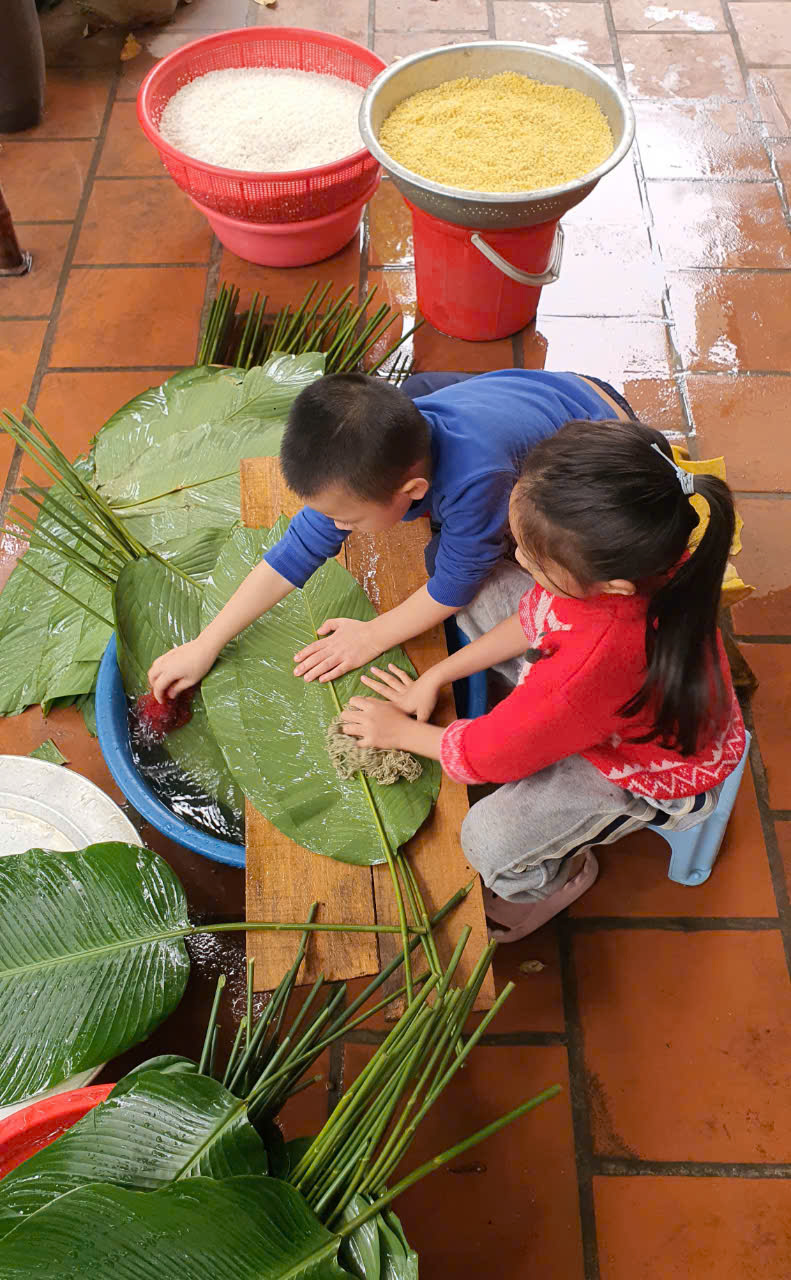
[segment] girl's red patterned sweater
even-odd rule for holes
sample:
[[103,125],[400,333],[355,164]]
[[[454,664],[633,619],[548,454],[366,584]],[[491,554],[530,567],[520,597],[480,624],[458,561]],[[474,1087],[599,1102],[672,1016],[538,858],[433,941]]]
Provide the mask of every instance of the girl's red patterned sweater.
[[672,800],[705,792],[723,781],[739,762],[745,747],[745,731],[722,645],[718,640],[722,676],[730,697],[730,713],[694,756],[683,756],[654,742],[631,742],[649,732],[653,721],[647,709],[628,720],[617,712],[641,688],[646,670],[645,633],[648,597],[604,595],[583,601],[552,595],[536,584],[520,601],[519,615],[526,637],[528,656],[517,688],[488,714],[475,720],[457,720],[448,727],[441,742],[441,765],[453,779],[467,783],[517,781],[574,754],[580,754],[613,783],[654,801]]

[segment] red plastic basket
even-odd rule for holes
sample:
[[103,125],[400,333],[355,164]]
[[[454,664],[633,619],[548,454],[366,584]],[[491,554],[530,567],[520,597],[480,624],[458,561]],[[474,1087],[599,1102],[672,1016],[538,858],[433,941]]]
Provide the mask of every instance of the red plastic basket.
[[92,1109],[107,1098],[114,1084],[85,1087],[46,1098],[15,1113],[0,1124],[0,1179],[10,1172],[25,1160],[51,1143]]
[[263,173],[222,168],[191,158],[167,143],[157,129],[164,107],[177,90],[207,72],[221,69],[262,67],[283,68],[329,74],[365,87],[386,67],[377,55],[357,43],[331,34],[309,29],[285,28],[245,28],[217,33],[189,43],[161,60],[146,77],[139,92],[137,105],[139,122],[176,184],[200,204],[225,215],[262,223],[287,223],[322,217],[354,202],[370,188],[381,167],[366,148],[328,165],[285,173]]

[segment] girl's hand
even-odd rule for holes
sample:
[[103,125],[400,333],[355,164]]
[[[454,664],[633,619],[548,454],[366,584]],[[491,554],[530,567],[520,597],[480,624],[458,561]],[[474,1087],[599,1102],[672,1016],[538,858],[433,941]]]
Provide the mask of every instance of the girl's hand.
[[342,721],[344,732],[357,740],[361,746],[385,749],[410,749],[404,745],[403,732],[413,721],[403,712],[386,702],[372,698],[353,697],[342,713]]
[[382,651],[371,623],[353,619],[337,618],[327,620],[318,630],[317,634],[322,638],[312,643],[294,656],[295,666],[294,675],[310,682],[318,678],[323,683],[336,679],[349,671],[355,670],[378,656]]
[[389,664],[389,671],[385,672],[377,667],[371,667],[371,672],[379,678],[375,680],[366,675],[361,678],[363,683],[400,710],[422,722],[428,720],[437,702],[439,688],[428,672],[414,680],[405,672],[394,664]]
[[166,698],[172,699],[185,689],[198,684],[214,664],[217,654],[211,647],[202,642],[200,638],[176,647],[156,659],[149,670],[148,679],[150,687],[157,701],[162,704]]

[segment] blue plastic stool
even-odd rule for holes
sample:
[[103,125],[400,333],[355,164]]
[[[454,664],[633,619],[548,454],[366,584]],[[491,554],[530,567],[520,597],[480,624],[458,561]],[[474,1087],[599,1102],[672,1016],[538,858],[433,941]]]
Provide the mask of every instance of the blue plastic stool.
[[[750,749],[751,735],[746,732],[744,753],[739,763],[723,784],[716,807],[706,820],[684,831],[669,830],[663,825],[647,824],[647,829],[654,831],[666,841],[671,851],[668,875],[671,880],[689,886],[700,885],[708,879],[720,849],[739,789]],[[475,718],[486,713],[488,705],[487,686],[487,672],[481,672],[458,682],[454,687],[458,713],[463,718]],[[457,625],[453,617],[445,622],[449,652],[454,652],[471,642]]]
[[670,845],[671,853],[668,875],[671,880],[689,886],[700,885],[708,879],[720,849],[736,798],[745,768],[752,736],[747,731],[744,753],[737,767],[728,777],[722,787],[716,808],[702,823],[683,831],[669,830],[662,825],[648,824],[647,828],[659,834]]
[[[488,708],[487,671],[481,671],[454,683],[454,695],[457,713],[460,719],[473,719],[486,714]],[[458,626],[454,616],[445,620],[446,640],[449,654],[453,654],[470,643],[469,639]]]

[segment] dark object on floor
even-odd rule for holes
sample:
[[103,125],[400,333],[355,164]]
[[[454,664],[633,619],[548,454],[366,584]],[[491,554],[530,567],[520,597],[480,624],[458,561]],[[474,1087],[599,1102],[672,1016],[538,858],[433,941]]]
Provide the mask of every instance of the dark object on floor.
[[[15,133],[32,128],[40,122],[44,103],[45,68],[43,47],[35,0],[3,0],[2,40],[0,47],[0,132]],[[40,217],[47,217],[46,212],[42,211]]]
[[175,697],[159,703],[152,692],[141,695],[135,704],[134,713],[141,733],[148,741],[155,742],[162,741],[166,735],[186,725],[192,716],[191,705],[195,689],[187,689]]
[[7,276],[21,276],[30,271],[32,264],[32,254],[21,250],[17,238],[10,213],[0,188],[0,277]]
[[179,0],[78,0],[79,8],[85,12],[88,17],[94,18],[101,22],[126,28],[143,26],[149,24],[162,24],[171,20],[175,13]]

